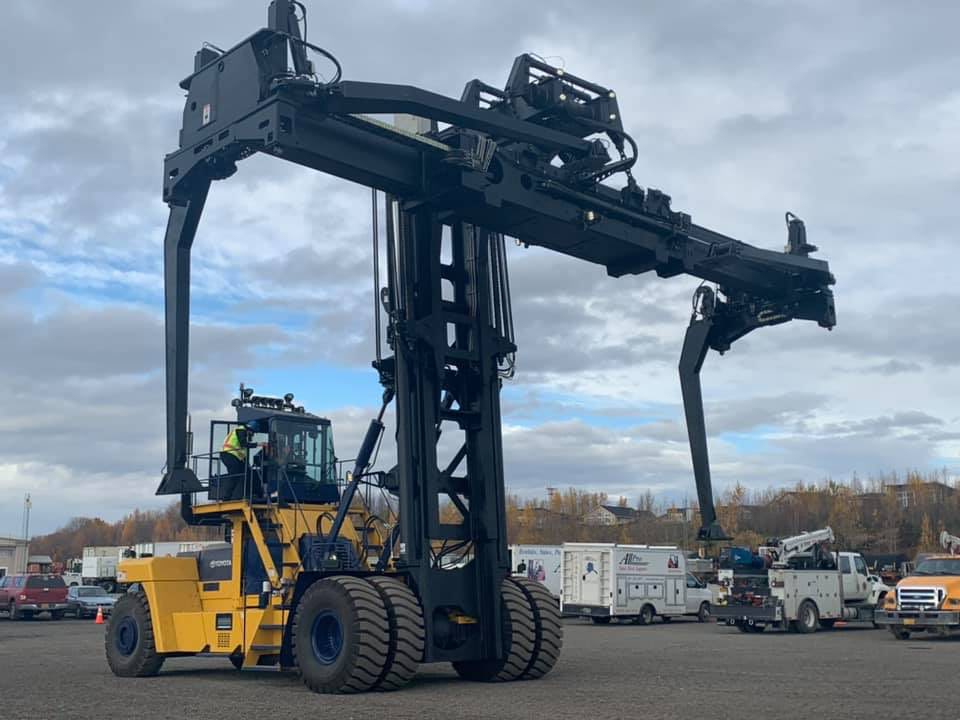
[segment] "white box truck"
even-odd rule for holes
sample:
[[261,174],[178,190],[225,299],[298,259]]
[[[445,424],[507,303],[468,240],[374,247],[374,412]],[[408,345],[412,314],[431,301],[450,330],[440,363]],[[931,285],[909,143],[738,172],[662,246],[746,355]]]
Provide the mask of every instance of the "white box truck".
[[589,617],[596,623],[605,624],[614,619],[628,619],[641,624],[648,624],[659,616],[664,622],[681,615],[695,616],[702,622],[709,620],[711,593],[704,583],[687,571],[685,553],[678,548],[640,545],[621,545],[609,543],[564,543],[561,555],[561,612],[566,615]]
[[517,544],[510,546],[511,564],[511,571],[513,575],[519,575],[542,583],[554,597],[559,598],[561,586],[560,567],[561,563],[562,545],[529,545]]
[[84,585],[97,585],[103,588],[107,593],[113,593],[117,591],[118,587],[116,576],[119,557],[115,554],[110,556],[91,554],[85,553],[82,562],[82,581]]

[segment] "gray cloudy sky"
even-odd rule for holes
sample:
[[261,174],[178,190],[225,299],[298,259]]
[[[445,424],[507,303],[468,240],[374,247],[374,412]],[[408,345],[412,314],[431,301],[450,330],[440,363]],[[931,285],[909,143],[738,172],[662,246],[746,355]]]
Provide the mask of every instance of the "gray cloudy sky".
[[[832,334],[800,322],[756,333],[706,363],[703,376],[715,479],[720,487],[739,481],[755,487],[912,468],[959,468],[960,293],[952,269],[960,172],[960,63],[955,32],[960,16],[955,3],[813,2],[658,2],[396,2],[310,3],[310,39],[335,52],[348,78],[408,83],[456,96],[474,76],[500,86],[515,56],[525,51],[560,57],[569,71],[617,89],[625,123],[640,145],[637,180],[668,192],[695,221],[762,247],[782,247],[784,210],[799,214],[837,277],[838,326]],[[23,493],[34,494],[34,531],[45,532],[78,514],[116,518],[132,507],[166,502],[153,497],[163,459],[161,240],[166,214],[159,192],[162,154],[174,149],[183,101],[178,85],[203,40],[227,48],[264,24],[267,0],[142,0],[123,3],[11,0],[0,5],[8,63],[0,104],[0,385],[0,535],[18,531]],[[226,410],[234,384],[245,379],[266,393],[293,392],[336,422],[341,454],[350,456],[379,392],[371,371],[369,191],[267,158],[251,158],[232,180],[214,186],[195,248],[191,407],[197,427]],[[507,476],[510,489],[526,494],[572,485],[636,497],[649,488],[666,500],[694,496],[675,367],[696,279],[607,278],[601,269],[533,249],[511,248],[520,373],[504,393]]]

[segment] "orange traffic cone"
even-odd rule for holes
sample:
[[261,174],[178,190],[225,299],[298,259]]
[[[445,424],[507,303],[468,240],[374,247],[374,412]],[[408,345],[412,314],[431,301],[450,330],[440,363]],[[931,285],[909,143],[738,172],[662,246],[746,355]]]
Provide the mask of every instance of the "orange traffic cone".
[[103,613],[102,606],[98,606],[97,615],[96,614],[95,624],[101,625],[104,624],[104,618]]

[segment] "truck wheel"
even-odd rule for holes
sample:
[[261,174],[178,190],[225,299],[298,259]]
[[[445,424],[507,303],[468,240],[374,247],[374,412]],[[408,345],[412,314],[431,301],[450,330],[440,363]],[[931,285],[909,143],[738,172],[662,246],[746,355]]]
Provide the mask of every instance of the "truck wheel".
[[544,676],[553,668],[561,652],[563,632],[561,618],[557,602],[547,589],[539,582],[526,579],[515,578],[514,582],[523,590],[534,611],[536,632],[536,643],[533,658],[521,679],[537,679]]
[[898,640],[909,640],[911,636],[910,631],[906,630],[903,626],[891,625],[890,630],[891,634]]
[[378,591],[364,579],[346,576],[334,576],[317,581],[308,587],[297,605],[292,628],[292,654],[300,676],[308,688],[317,693],[352,693],[370,690],[377,684],[384,672],[389,648],[390,630],[386,607]]
[[422,609],[416,595],[407,585],[395,578],[382,576],[369,578],[370,582],[379,593],[386,608],[389,625],[389,646],[386,664],[376,687],[381,690],[395,690],[404,686],[416,675],[419,663],[422,659],[425,642],[425,633]]
[[809,600],[805,600],[799,605],[796,625],[798,632],[806,634],[813,633],[817,631],[819,624],[819,615],[815,604]]
[[468,680],[486,682],[500,682],[520,679],[527,671],[534,659],[536,647],[536,621],[534,611],[525,594],[512,578],[505,578],[501,585],[501,610],[503,657],[496,659],[468,661],[456,661],[451,664],[459,676]]
[[122,677],[144,677],[157,675],[164,661],[165,657],[156,651],[151,613],[146,596],[142,593],[124,595],[115,605],[108,621],[105,636],[105,648],[108,664],[115,675]]
[[610,624],[612,618],[608,617],[598,616],[600,617],[594,616],[596,617],[591,617],[591,621],[595,624]]
[[655,609],[650,605],[644,605],[639,616],[639,625],[647,625],[653,623],[655,616]]
[[828,630],[834,628],[836,621],[836,619],[821,619],[819,622],[820,628]]
[[64,611],[51,611],[51,619],[55,621],[63,620],[64,615]]
[[698,622],[703,623],[707,623],[710,619],[710,606],[708,602],[703,602],[700,606],[697,614],[697,618]]
[[108,581],[104,581],[101,586],[104,591],[109,594],[115,593],[116,589],[115,583]]

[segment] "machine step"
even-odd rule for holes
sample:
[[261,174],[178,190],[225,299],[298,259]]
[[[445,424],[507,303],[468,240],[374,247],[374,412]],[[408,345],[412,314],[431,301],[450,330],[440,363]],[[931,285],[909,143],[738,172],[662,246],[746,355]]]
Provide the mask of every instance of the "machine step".
[[274,631],[283,630],[286,626],[282,624],[260,624],[257,629],[267,631]]
[[282,645],[264,644],[254,644],[250,646],[251,651],[264,654],[274,653],[278,653],[282,650]]

